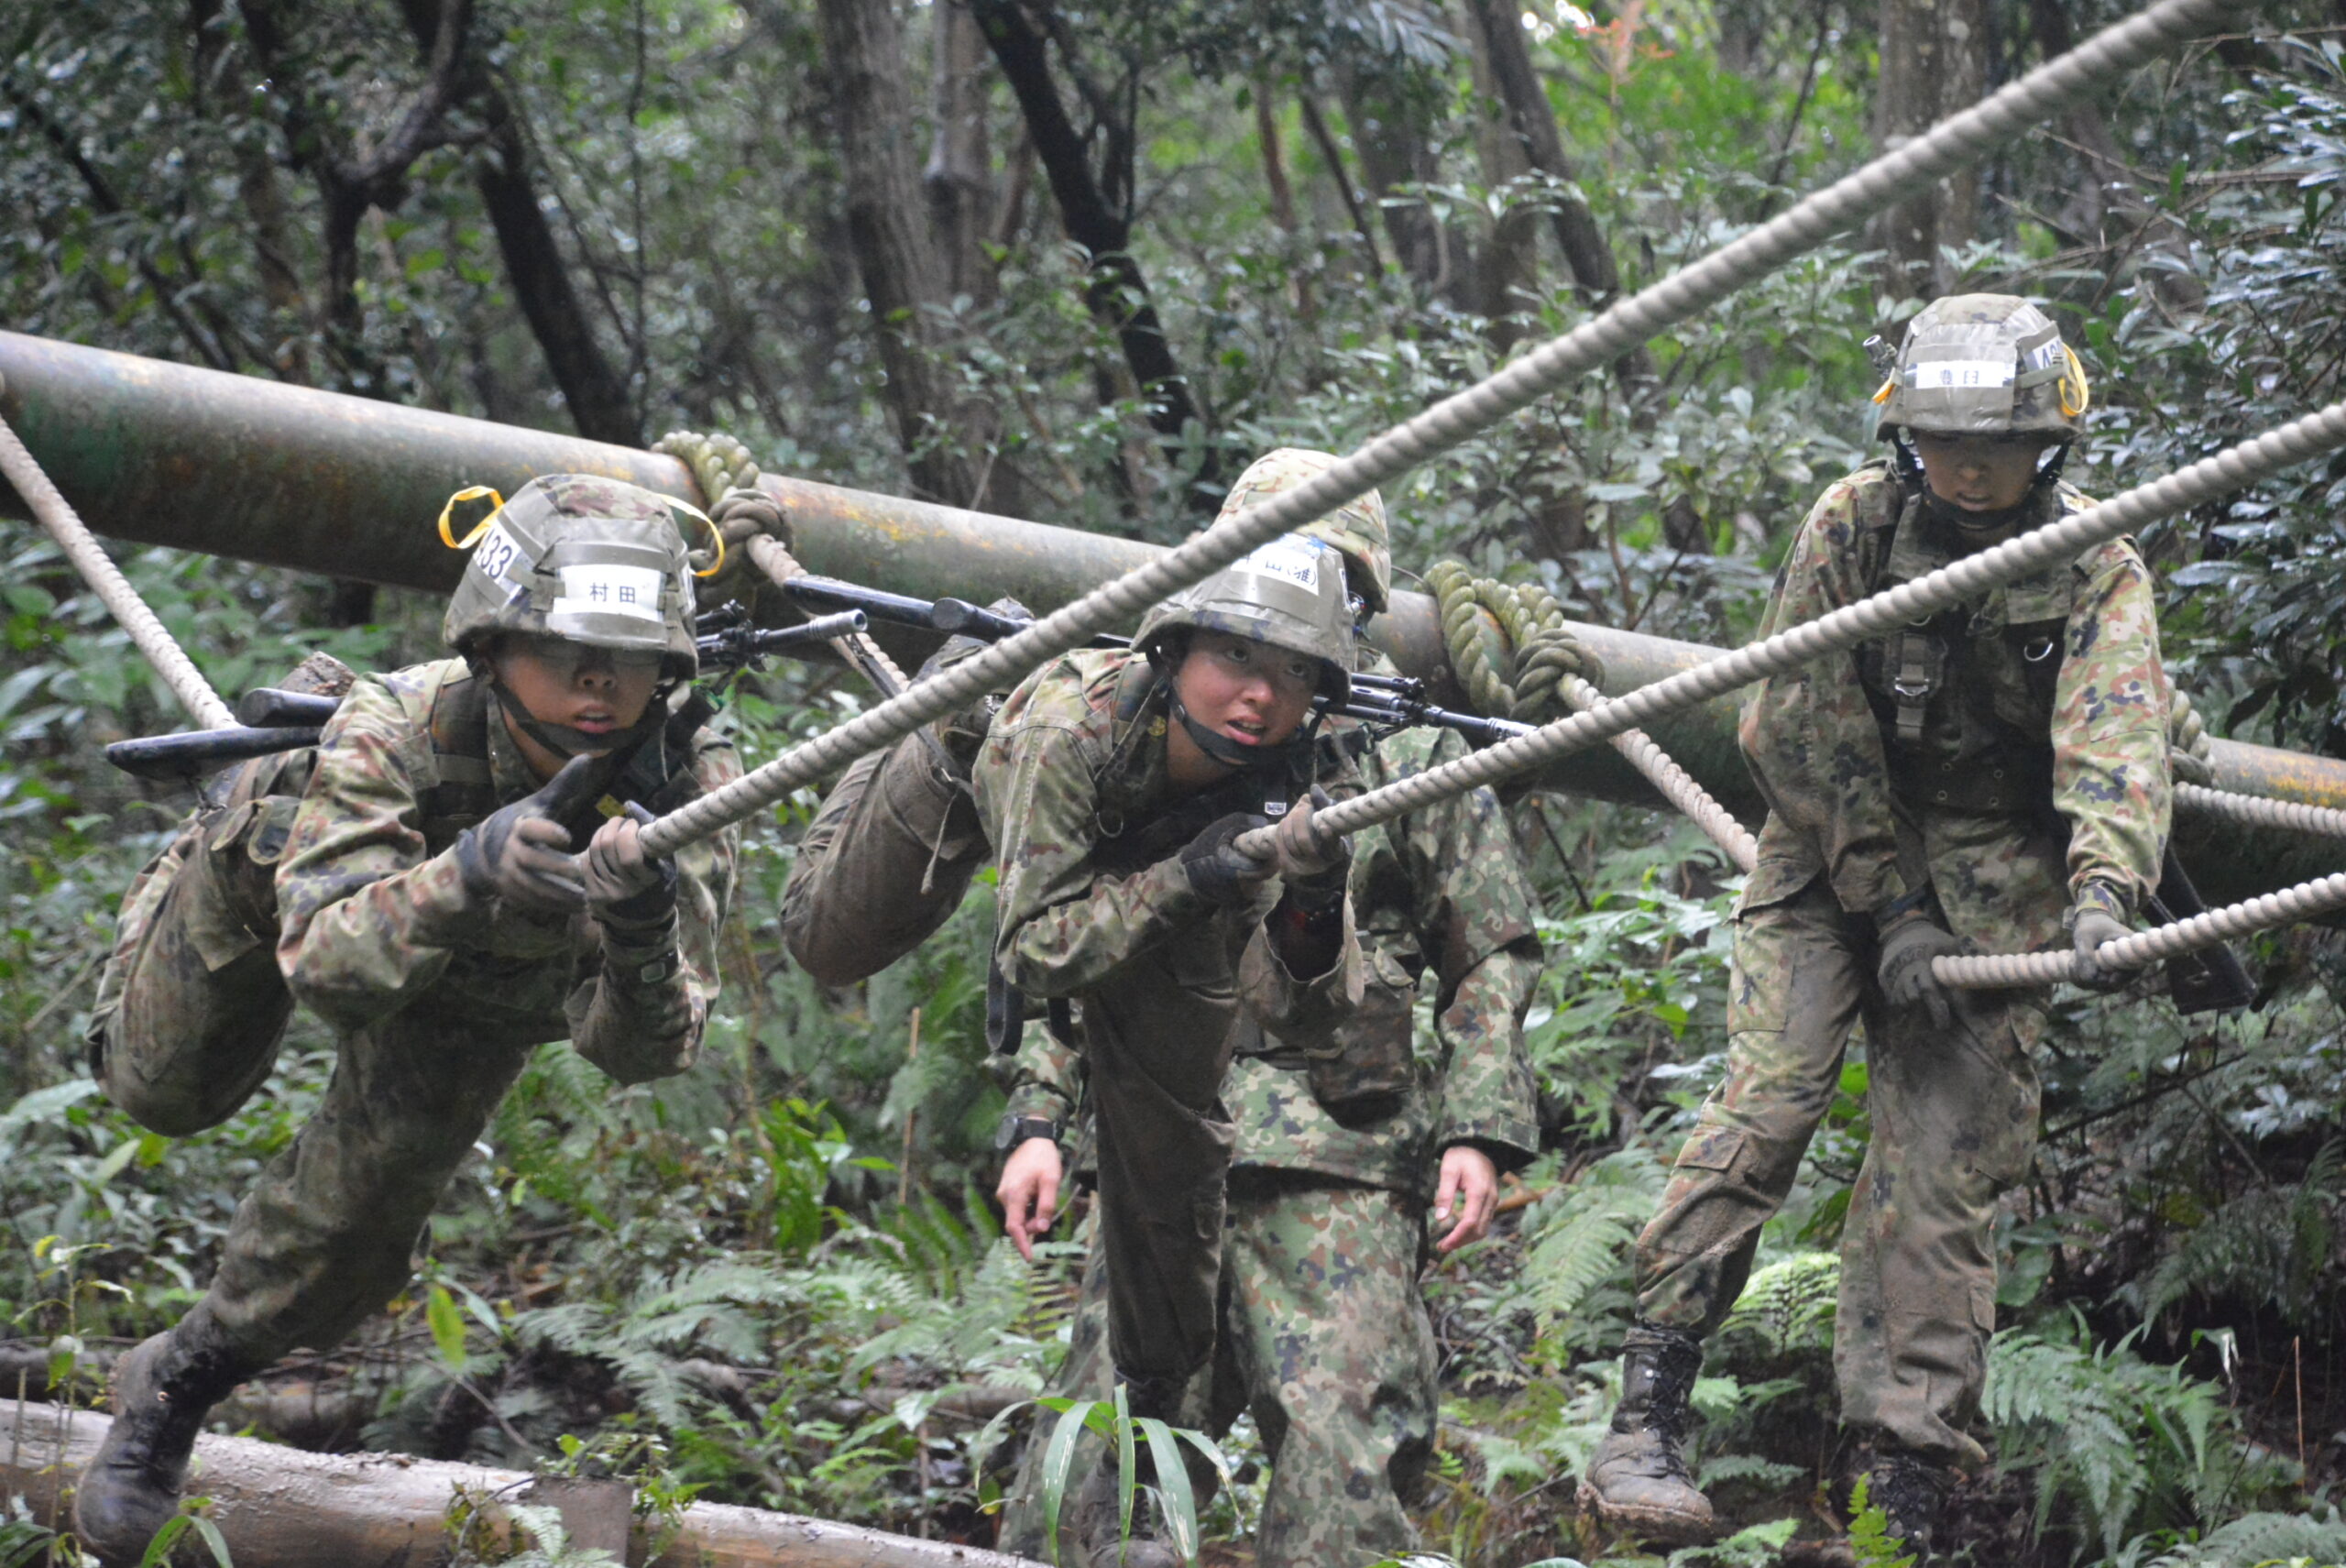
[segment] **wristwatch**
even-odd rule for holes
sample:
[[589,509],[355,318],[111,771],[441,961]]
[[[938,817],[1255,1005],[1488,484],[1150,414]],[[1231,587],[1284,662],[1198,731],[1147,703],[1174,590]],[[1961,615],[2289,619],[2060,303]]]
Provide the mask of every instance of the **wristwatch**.
[[1008,1154],[1030,1138],[1049,1138],[1056,1146],[1060,1140],[1060,1129],[1057,1121],[1045,1117],[1005,1114],[999,1123],[993,1145],[998,1152]]

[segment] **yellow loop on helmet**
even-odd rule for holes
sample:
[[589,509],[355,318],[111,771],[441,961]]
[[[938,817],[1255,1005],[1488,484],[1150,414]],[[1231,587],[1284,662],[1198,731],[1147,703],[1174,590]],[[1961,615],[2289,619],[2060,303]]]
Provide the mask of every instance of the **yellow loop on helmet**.
[[[438,518],[438,533],[444,544],[454,550],[467,550],[477,544],[504,504],[504,498],[494,488],[483,485],[473,485],[458,490],[450,497]],[[451,521],[454,508],[461,502],[488,498],[492,503],[491,509],[461,541],[453,536]]]
[[1893,372],[1885,381],[1871,400],[1876,404],[1886,404],[1894,393],[1897,383],[1897,376]]
[[[2077,419],[2085,414],[2091,407],[2091,394],[2087,372],[2076,352],[2064,343],[2063,349],[2068,368],[2056,383],[2056,392],[2061,411],[2065,418]],[[2071,389],[2073,381],[2076,394],[2074,403],[2071,397]]]
[[720,529],[706,512],[690,503],[670,496],[660,498],[671,508],[689,514],[707,528],[715,543],[716,558],[709,567],[693,572],[696,578],[709,578],[722,569],[727,553],[725,539]]

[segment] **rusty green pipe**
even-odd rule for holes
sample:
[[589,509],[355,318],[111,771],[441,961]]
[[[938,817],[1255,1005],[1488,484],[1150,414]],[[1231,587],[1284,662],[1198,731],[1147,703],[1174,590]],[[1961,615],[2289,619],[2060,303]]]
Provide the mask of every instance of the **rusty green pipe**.
[[[689,499],[701,499],[685,465],[663,455],[0,331],[0,410],[93,529],[114,537],[394,586],[444,592],[455,582],[462,558],[440,543],[433,521],[454,489],[482,483],[509,494],[538,473],[601,473]],[[955,596],[981,602],[1009,593],[1043,613],[1151,557],[1157,545],[770,475],[763,484],[787,509],[798,557],[813,571],[922,597]],[[2212,903],[2346,868],[2346,846],[2205,822],[2183,823],[2177,839]],[[1675,716],[1653,729],[1654,738],[1729,808],[1755,822],[1761,808],[1734,744],[1734,704],[1724,699]],[[2214,760],[2220,786],[2313,804],[2346,807],[2346,762],[2219,740]],[[1606,690],[1618,694],[1717,655],[1710,647],[1602,628],[1574,627],[1606,662]],[[1449,677],[1431,599],[1405,592],[1374,630],[1404,671],[1434,681],[1453,706],[1464,700]],[[1597,748],[1564,760],[1542,775],[1554,787],[1644,806],[1659,801],[1617,753]],[[23,502],[0,484],[0,510],[24,519]]]

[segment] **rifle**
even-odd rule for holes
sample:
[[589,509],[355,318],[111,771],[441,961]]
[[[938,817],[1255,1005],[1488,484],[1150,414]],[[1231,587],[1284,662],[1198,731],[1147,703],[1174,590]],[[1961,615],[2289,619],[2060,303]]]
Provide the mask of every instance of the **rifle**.
[[[130,739],[105,747],[108,762],[137,776],[159,782],[187,782],[251,758],[316,745],[340,703],[336,697],[264,687],[247,692],[235,706],[237,727]],[[739,606],[728,606],[696,623],[697,653],[704,671],[724,672],[756,666],[768,655],[791,652],[865,630],[866,617],[854,611],[818,617],[798,626],[778,629],[751,629]]]
[[[953,598],[924,600],[827,577],[802,575],[781,585],[787,595],[809,606],[850,606],[877,620],[948,635],[968,635],[989,642],[1004,639],[1032,624]],[[1528,732],[1532,726],[1442,708],[1429,700],[1424,682],[1403,675],[1354,674],[1353,699],[1332,711],[1391,729],[1433,726],[1454,729],[1480,747]],[[1091,639],[1087,647],[1115,650],[1130,648],[1129,638],[1103,632]]]

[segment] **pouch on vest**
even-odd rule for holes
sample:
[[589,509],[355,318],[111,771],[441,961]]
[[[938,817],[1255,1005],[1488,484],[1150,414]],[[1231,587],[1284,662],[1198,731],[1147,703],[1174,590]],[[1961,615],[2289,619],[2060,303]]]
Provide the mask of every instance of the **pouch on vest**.
[[[207,789],[205,801],[183,821],[170,846],[135,880],[125,899],[86,1036],[93,1074],[125,1113],[153,1132],[180,1137],[217,1125],[235,1113],[267,1077],[294,1005],[276,960],[278,920],[273,877],[314,765],[313,749],[252,759]],[[283,688],[340,696],[356,678],[346,666],[315,654],[283,683]]]
[[1368,973],[1360,1002],[1324,1051],[1306,1050],[1308,1084],[1314,1100],[1339,1123],[1354,1126],[1390,1116],[1399,1110],[1417,1082],[1414,1045],[1417,980],[1398,959],[1378,948],[1368,952]]

